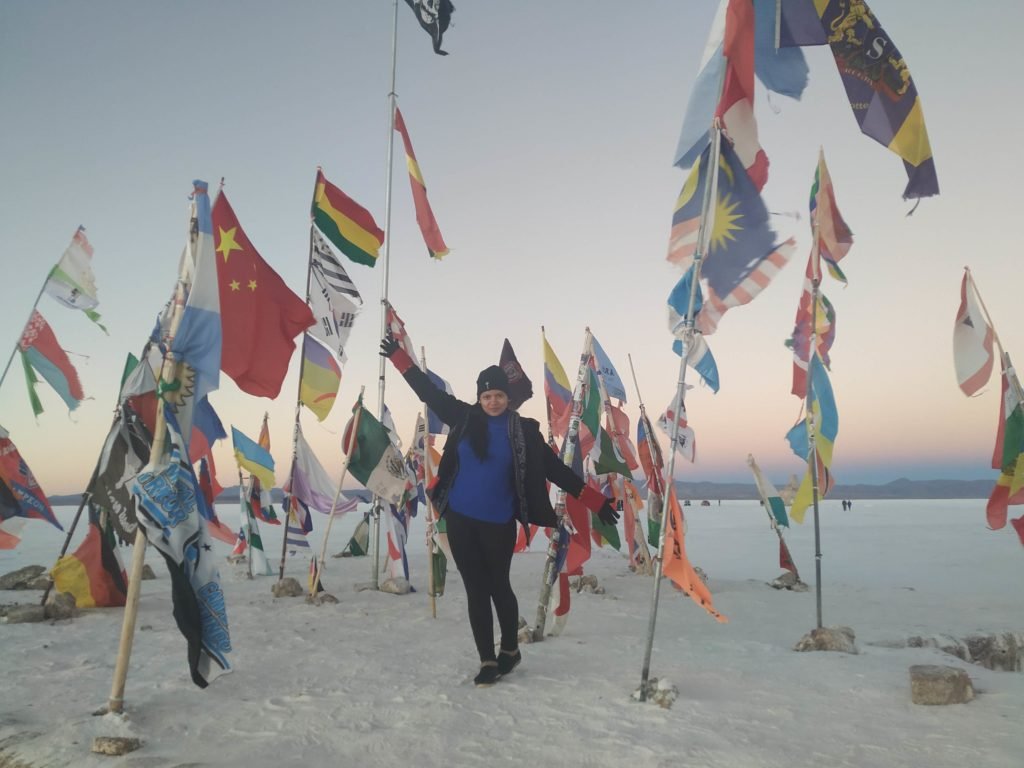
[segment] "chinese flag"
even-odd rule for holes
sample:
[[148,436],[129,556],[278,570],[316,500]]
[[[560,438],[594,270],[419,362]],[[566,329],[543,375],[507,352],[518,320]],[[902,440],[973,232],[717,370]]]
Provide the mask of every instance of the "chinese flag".
[[223,336],[221,369],[233,379],[240,389],[252,395],[273,398],[278,395],[295,345],[294,338],[316,322],[311,311],[304,301],[290,290],[281,278],[261,257],[244,233],[225,195],[222,190],[213,206],[212,217],[219,288],[221,323]]

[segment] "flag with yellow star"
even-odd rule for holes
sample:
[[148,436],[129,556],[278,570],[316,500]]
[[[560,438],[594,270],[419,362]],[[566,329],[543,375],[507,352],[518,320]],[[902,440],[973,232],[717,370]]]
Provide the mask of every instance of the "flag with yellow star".
[[[712,204],[708,252],[704,256],[701,275],[718,296],[727,296],[768,257],[777,250],[776,235],[771,229],[765,204],[728,140],[723,137],[717,171],[717,200]],[[675,207],[667,259],[686,269],[691,265],[696,250],[705,186],[708,181],[710,146],[704,150],[685,182]]]
[[232,378],[241,390],[253,395],[273,398],[278,395],[295,346],[294,338],[315,322],[312,313],[303,299],[291,291],[281,278],[261,257],[243,231],[225,195],[222,190],[213,207],[212,216],[219,287],[221,322],[223,339],[221,369]]

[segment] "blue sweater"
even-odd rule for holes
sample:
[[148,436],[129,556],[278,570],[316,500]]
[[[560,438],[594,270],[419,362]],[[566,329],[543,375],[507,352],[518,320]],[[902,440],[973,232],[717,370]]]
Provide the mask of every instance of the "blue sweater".
[[473,450],[466,436],[457,445],[459,464],[449,498],[451,508],[459,514],[486,522],[505,524],[513,517],[515,510],[515,499],[511,444],[509,437],[509,412],[496,417],[488,417],[488,456],[482,461]]

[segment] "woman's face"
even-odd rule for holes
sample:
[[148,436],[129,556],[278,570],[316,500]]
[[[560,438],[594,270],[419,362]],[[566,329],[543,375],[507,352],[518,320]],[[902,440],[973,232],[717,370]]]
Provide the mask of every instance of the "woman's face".
[[508,407],[508,397],[506,393],[500,390],[485,390],[479,397],[479,402],[485,413],[489,416],[500,416]]

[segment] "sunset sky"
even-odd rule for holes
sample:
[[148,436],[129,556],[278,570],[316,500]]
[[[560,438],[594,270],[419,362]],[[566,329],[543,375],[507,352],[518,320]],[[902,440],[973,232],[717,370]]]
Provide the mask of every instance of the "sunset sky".
[[[0,341],[6,361],[42,283],[79,225],[87,227],[107,337],[84,317],[43,296],[38,305],[78,368],[88,399],[72,414],[46,385],[39,387],[46,413],[33,419],[17,358],[0,390],[0,420],[48,493],[79,492],[88,479],[109,425],[125,353],[138,353],[174,285],[192,179],[224,180],[232,205],[253,244],[297,293],[305,286],[310,201],[317,166],[390,230],[390,298],[432,367],[471,400],[477,371],[495,361],[508,336],[536,387],[523,413],[544,419],[541,325],[572,379],[588,324],[629,385],[628,414],[639,413],[626,358],[631,354],[646,407],[655,415],[670,402],[679,373],[664,302],[681,273],[665,259],[672,209],[686,174],[671,165],[679,128],[717,1],[570,2],[458,3],[441,58],[404,4],[399,2],[397,93],[449,254],[440,264],[429,259],[417,226],[398,136],[390,228],[384,222],[392,5],[385,0],[334,2],[41,2],[0,4],[0,100],[4,114],[0,159],[0,249],[4,294]],[[838,482],[996,477],[989,464],[998,416],[998,377],[975,399],[962,396],[953,372],[951,339],[963,267],[968,264],[1009,354],[1024,355],[1017,236],[1024,153],[1013,135],[1021,117],[1020,89],[1009,63],[1024,23],[1024,5],[1003,0],[967,14],[963,3],[874,1],[870,6],[904,55],[922,100],[942,193],[916,208],[900,198],[906,179],[901,159],[859,132],[829,50],[806,49],[811,83],[800,102],[757,90],[756,117],[772,170],[764,194],[781,240],[795,234],[799,250],[787,268],[752,304],[730,312],[709,341],[723,382],[718,395],[698,384],[686,401],[697,439],[697,463],[678,467],[683,480],[751,481],[744,459],[751,451],[777,484],[804,470],[783,439],[801,411],[790,390],[791,355],[782,342],[790,335],[810,241],[806,201],[820,145],[824,147],[840,208],[856,239],[843,265],[850,286],[823,281],[838,316],[831,375],[840,417],[832,470]],[[350,264],[347,270],[367,301],[353,333],[338,404],[324,424],[303,413],[304,432],[333,477],[341,470],[340,433],[361,385],[375,410],[382,269]],[[232,424],[255,437],[268,410],[279,483],[286,479],[298,370],[297,356],[277,401],[244,396],[225,375],[211,399],[229,432]],[[404,382],[391,371],[387,399],[404,440],[411,436],[417,405]],[[236,478],[229,440],[215,449],[222,484]]]

